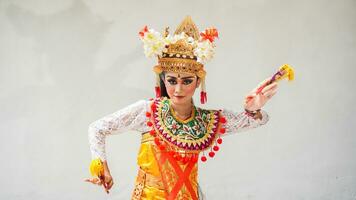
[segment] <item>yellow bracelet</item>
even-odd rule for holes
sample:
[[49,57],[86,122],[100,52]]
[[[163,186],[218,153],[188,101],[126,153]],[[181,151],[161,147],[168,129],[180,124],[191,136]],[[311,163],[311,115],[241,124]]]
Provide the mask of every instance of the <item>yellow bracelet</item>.
[[104,169],[102,161],[99,159],[96,159],[92,160],[89,168],[90,170],[91,175],[94,176],[95,176],[100,178],[104,173]]

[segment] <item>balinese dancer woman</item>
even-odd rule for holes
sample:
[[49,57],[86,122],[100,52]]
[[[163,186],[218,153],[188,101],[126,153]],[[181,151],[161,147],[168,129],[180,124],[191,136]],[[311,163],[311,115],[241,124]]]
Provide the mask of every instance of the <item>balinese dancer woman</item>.
[[201,86],[200,100],[202,104],[207,101],[207,94],[205,88],[205,73],[204,64],[211,59],[214,53],[214,40],[219,36],[216,29],[210,28],[200,33],[190,17],[186,17],[173,34],[169,34],[168,29],[162,34],[146,27],[139,33],[140,37],[144,44],[144,52],[148,57],[153,56],[158,58],[158,63],[154,68],[157,77],[156,88],[156,98],[148,100],[141,100],[131,105],[92,123],[89,128],[89,142],[93,160],[91,166],[92,177],[86,181],[103,186],[107,192],[114,184],[105,155],[105,139],[107,135],[121,133],[130,130],[135,130],[143,134],[137,160],[138,168],[138,173],[132,197],[133,200],[167,199],[192,200],[203,199],[199,192],[198,179],[198,163],[204,163],[215,156],[222,146],[224,135],[239,132],[264,125],[269,118],[266,112],[261,109],[265,104],[277,91],[276,77],[263,81],[245,97],[244,111],[236,112],[225,110],[208,110],[196,106],[192,99],[196,89]]

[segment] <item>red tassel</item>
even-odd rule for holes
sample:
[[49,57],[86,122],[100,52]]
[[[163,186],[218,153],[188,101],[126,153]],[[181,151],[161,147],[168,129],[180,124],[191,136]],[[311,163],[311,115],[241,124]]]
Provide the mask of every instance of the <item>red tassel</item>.
[[157,107],[155,103],[154,102],[151,106],[152,111],[154,111],[155,112]]
[[211,152],[213,151],[209,152],[209,155],[211,158],[215,156],[215,152]]
[[222,123],[226,123],[226,118],[224,117],[222,117],[218,120]]
[[154,129],[153,128],[150,132],[151,137],[152,136],[155,136],[156,133]]
[[154,140],[155,144],[158,146],[162,145],[160,143],[160,142],[159,138],[155,137]]
[[205,104],[207,101],[207,93],[203,91],[201,91],[200,98],[201,104]]
[[148,119],[151,115],[151,113],[150,112],[146,112],[146,117],[148,117]]
[[160,88],[161,87],[157,86],[155,88],[156,97],[158,98],[161,97],[161,93]]
[[162,151],[164,151],[166,148],[164,144],[163,143],[160,147],[159,145],[159,149]]

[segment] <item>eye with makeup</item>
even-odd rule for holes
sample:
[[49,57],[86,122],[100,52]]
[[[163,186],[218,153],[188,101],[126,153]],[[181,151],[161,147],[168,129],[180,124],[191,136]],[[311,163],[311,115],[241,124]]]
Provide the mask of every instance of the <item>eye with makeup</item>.
[[176,85],[177,83],[176,79],[170,78],[166,81],[171,85]]
[[191,79],[184,79],[183,82],[184,85],[188,85],[192,83],[194,81]]

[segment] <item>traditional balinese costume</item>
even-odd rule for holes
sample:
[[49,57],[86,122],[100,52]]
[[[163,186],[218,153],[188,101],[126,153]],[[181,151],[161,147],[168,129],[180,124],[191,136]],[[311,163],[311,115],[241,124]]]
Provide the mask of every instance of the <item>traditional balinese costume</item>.
[[217,29],[211,28],[199,34],[197,27],[188,16],[177,29],[173,36],[169,35],[167,28],[163,35],[146,27],[140,32],[140,36],[143,41],[146,55],[158,57],[158,65],[153,68],[157,75],[156,98],[148,100],[141,100],[125,108],[92,123],[89,128],[89,141],[93,159],[106,160],[105,151],[105,139],[107,135],[120,133],[130,130],[135,130],[142,133],[142,139],[137,161],[139,168],[132,199],[136,200],[167,199],[177,199],[181,200],[192,199],[203,199],[199,192],[198,179],[198,161],[206,162],[208,158],[213,158],[220,149],[222,142],[222,136],[230,133],[234,133],[261,126],[267,122],[269,118],[267,113],[263,110],[253,113],[247,111],[237,112],[226,110],[209,110],[200,108],[194,105],[189,119],[183,120],[176,116],[172,108],[170,99],[166,97],[160,97],[159,74],[164,71],[173,72],[187,72],[196,74],[202,80],[201,102],[205,103],[207,99],[204,80],[206,75],[203,64],[211,58],[214,52],[214,39],[218,36]]

